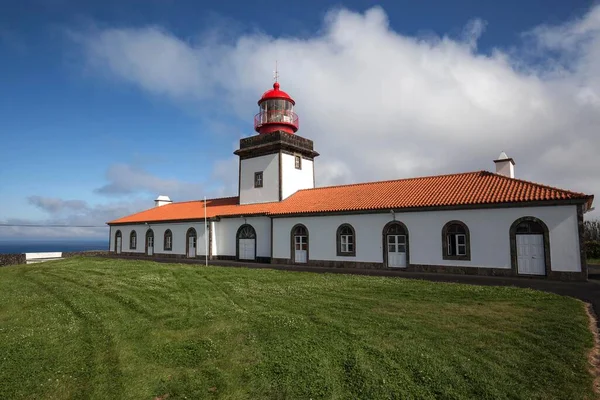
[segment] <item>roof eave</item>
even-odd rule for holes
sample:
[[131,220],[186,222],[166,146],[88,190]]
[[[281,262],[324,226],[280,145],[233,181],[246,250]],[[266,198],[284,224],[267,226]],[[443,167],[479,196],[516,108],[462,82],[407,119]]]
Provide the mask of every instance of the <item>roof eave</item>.
[[588,196],[587,196],[583,198],[534,201],[505,202],[497,203],[492,202],[486,203],[462,204],[422,206],[408,207],[394,207],[392,206],[372,208],[318,211],[283,213],[269,213],[268,216],[275,218],[284,218],[306,216],[327,214],[331,215],[350,214],[373,213],[389,213],[393,210],[394,213],[427,211],[436,211],[453,210],[497,208],[529,207],[544,206],[569,205],[592,204]]

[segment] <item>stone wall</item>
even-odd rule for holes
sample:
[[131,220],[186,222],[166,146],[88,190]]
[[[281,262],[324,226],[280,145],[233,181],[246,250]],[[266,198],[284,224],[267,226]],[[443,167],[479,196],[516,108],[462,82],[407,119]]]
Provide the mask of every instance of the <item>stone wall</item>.
[[[26,256],[24,252],[20,254],[0,254],[0,267],[5,266],[13,265],[26,264]],[[68,252],[62,252],[62,257],[65,258],[77,256],[85,256],[92,257],[101,256],[105,256],[110,253],[106,250],[94,250],[90,251]]]
[[105,256],[109,255],[109,251],[107,250],[93,250],[89,251],[67,252],[62,252],[62,257],[65,258],[79,256]]
[[25,264],[26,262],[25,254],[0,254],[0,267],[5,266],[21,264]]

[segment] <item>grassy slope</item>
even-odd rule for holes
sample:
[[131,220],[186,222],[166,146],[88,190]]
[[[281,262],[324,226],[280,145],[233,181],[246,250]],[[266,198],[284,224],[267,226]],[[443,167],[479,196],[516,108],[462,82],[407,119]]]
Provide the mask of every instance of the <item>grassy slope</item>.
[[179,398],[326,398],[563,399],[593,398],[585,354],[593,343],[581,302],[572,299],[529,290],[434,283],[400,279],[193,266],[145,262],[74,258],[62,261],[0,269],[0,384],[4,398],[32,398],[148,399],[169,393],[169,400]]

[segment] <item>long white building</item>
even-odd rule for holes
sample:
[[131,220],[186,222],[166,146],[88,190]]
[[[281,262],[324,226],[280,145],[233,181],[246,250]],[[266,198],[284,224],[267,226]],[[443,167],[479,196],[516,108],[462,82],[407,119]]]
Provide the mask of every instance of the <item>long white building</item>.
[[240,148],[235,152],[239,157],[239,189],[236,197],[173,203],[167,196],[158,196],[154,208],[109,222],[110,230],[110,252],[123,255],[144,255],[148,257],[203,258],[284,264],[300,264],[314,266],[372,268],[509,276],[545,277],[551,279],[587,280],[587,269],[583,243],[583,214],[592,207],[593,196],[516,179],[513,160],[503,152],[495,162],[495,172],[479,171],[456,174],[315,188],[314,160],[319,154],[314,150],[312,141],[297,135],[298,118],[293,109],[295,101],[275,83],[273,89],[265,92],[259,102],[260,111],[255,117],[256,135],[240,140]]

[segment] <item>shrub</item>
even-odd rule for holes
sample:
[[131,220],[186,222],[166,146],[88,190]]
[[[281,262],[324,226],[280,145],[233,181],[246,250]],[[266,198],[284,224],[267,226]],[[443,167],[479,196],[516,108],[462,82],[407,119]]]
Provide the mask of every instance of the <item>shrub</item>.
[[585,242],[586,255],[588,259],[600,259],[600,241],[598,240],[590,240]]
[[600,219],[593,220],[584,222],[584,239],[587,241],[600,241]]

